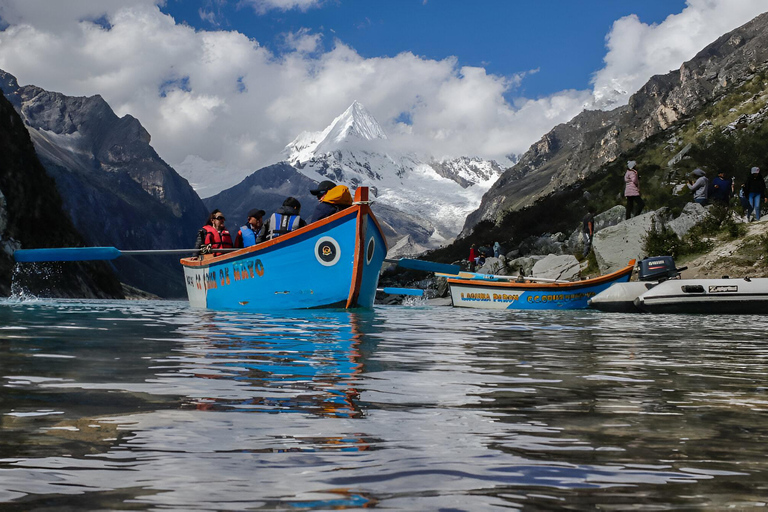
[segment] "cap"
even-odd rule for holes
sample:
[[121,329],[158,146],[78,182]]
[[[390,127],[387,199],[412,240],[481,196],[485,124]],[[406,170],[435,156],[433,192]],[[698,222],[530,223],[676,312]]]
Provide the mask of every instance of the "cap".
[[316,189],[311,189],[310,192],[313,195],[318,196],[323,194],[337,186],[333,181],[326,180],[319,183]]
[[705,172],[702,169],[698,168],[692,172],[693,175],[698,176],[705,176]]
[[751,174],[758,174],[760,171],[761,170],[757,167],[753,167],[751,170]]
[[264,217],[262,216],[266,213],[264,210],[256,209],[252,209],[247,213],[247,218],[253,217],[258,219],[259,218]]
[[627,164],[628,169],[634,169],[635,165],[636,165],[636,161],[628,161]]
[[289,197],[284,200],[283,205],[284,206],[288,207],[292,207],[298,210],[298,209],[302,208],[300,203],[296,198],[292,197]]

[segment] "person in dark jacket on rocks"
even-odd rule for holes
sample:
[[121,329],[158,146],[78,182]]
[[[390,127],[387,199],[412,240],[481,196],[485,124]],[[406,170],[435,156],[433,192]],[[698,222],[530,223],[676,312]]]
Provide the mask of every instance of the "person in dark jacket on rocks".
[[249,247],[255,245],[262,227],[263,225],[263,217],[265,214],[265,210],[253,209],[247,213],[247,223],[240,227],[235,239],[234,246],[237,248]]
[[295,197],[288,197],[280,208],[274,213],[270,217],[266,222],[257,241],[257,243],[267,240],[271,240],[279,236],[300,228],[306,226],[306,221],[300,217],[301,204]]
[[766,185],[760,169],[757,167],[753,167],[745,183],[744,190],[745,194],[752,209],[751,216],[748,214],[748,221],[752,221],[752,215],[756,221],[760,221],[761,203],[766,201],[765,193],[766,189]]
[[709,196],[713,202],[726,206],[728,206],[733,190],[733,180],[725,177],[725,171],[719,169],[717,176],[712,181]]

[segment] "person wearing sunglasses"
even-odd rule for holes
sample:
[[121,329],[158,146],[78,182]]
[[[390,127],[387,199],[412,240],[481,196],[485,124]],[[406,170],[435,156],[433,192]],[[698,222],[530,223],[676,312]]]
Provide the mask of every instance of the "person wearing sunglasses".
[[211,213],[207,222],[198,233],[195,249],[199,249],[209,244],[214,256],[218,256],[225,253],[215,249],[232,248],[233,244],[231,236],[225,225],[225,218],[219,209],[215,209]]

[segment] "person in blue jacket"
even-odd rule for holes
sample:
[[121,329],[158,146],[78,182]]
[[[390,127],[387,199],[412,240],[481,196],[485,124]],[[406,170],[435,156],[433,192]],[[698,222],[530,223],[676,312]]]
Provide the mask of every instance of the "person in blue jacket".
[[241,227],[236,236],[234,244],[234,247],[239,248],[248,247],[256,245],[259,234],[263,224],[263,217],[265,214],[265,210],[255,209],[251,209],[247,215],[247,223]]

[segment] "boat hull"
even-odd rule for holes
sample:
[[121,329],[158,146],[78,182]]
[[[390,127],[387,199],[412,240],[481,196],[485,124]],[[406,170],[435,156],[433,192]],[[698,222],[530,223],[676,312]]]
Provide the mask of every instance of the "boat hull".
[[253,311],[267,311],[285,309],[373,307],[379,275],[387,249],[386,241],[376,220],[366,203],[348,208],[328,218],[267,242],[217,257],[182,259],[189,301],[193,307]]
[[657,284],[657,282],[637,281],[633,282],[616,283],[590,299],[588,303],[591,308],[606,312],[637,313],[642,311],[635,304],[635,300],[641,295]]
[[641,295],[635,300],[635,304],[640,311],[655,313],[723,314],[768,314],[768,278],[756,278],[754,279],[691,279],[671,280],[660,283]]
[[458,307],[489,309],[542,310],[584,309],[588,307],[588,300],[615,283],[629,281],[634,263],[614,273],[596,278],[573,282],[547,283],[525,282],[521,283],[497,280],[482,280],[474,278],[456,278],[448,279],[453,306]]

